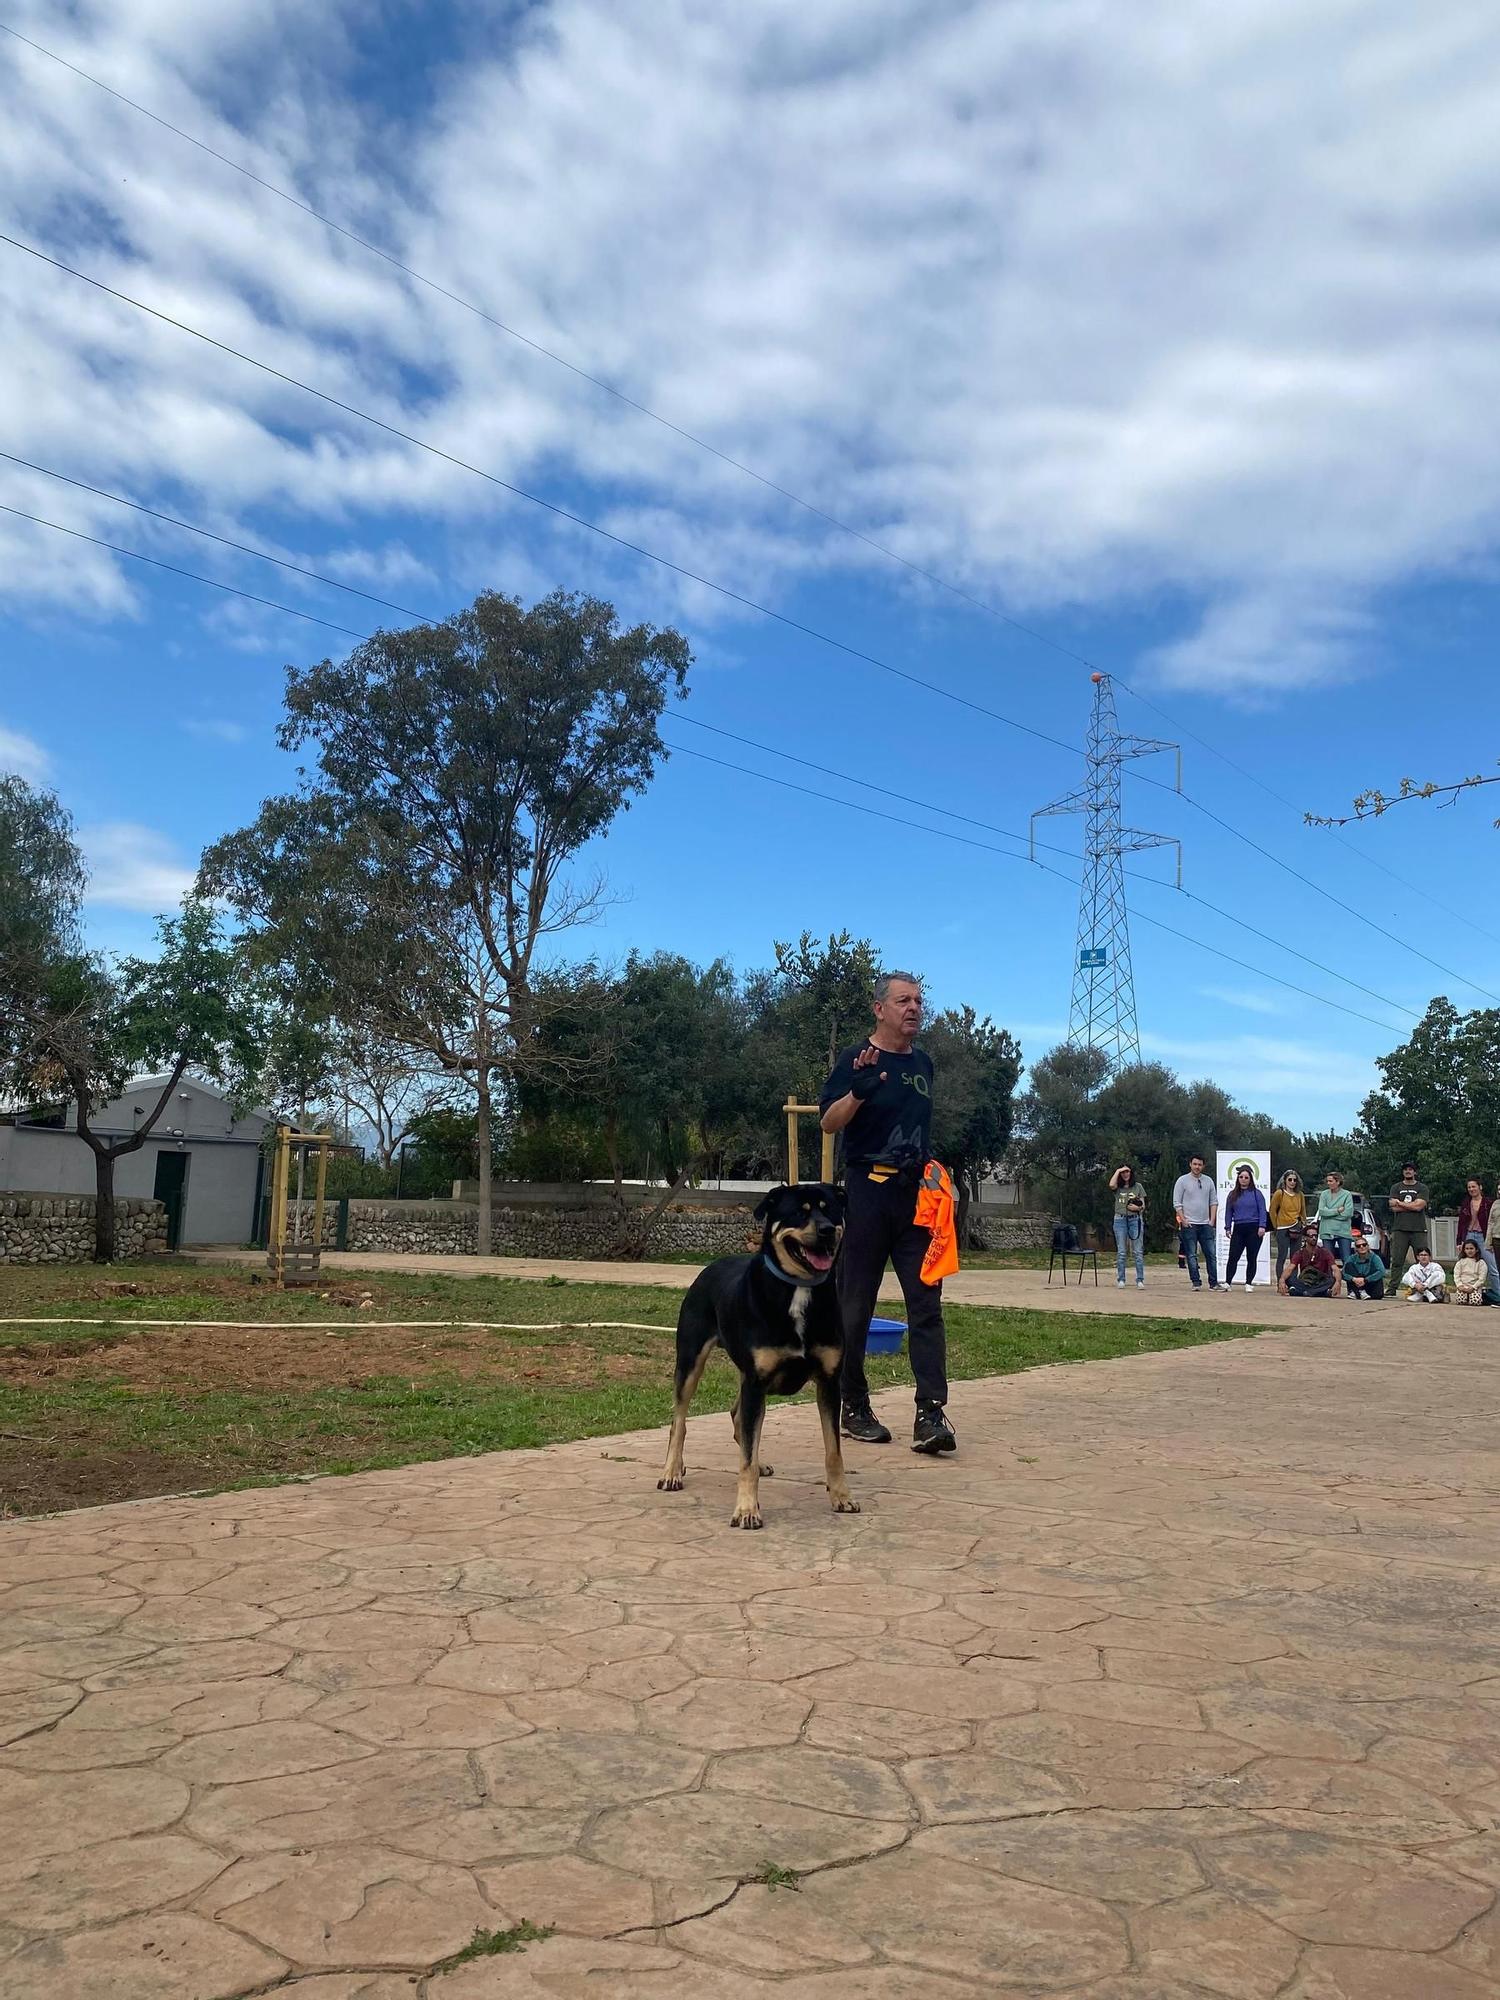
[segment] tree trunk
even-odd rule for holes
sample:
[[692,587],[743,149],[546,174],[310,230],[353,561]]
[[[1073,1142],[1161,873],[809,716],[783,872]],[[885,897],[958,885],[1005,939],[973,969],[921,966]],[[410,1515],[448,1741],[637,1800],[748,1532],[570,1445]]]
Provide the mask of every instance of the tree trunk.
[[114,1153],[103,1147],[95,1149],[96,1188],[96,1212],[94,1262],[104,1264],[113,1262],[116,1254],[116,1242],[114,1192]]
[[966,1179],[960,1175],[956,1182],[956,1207],[955,1226],[956,1242],[963,1249],[973,1248],[968,1233],[968,1224],[971,1202],[970,1188]]
[[650,1208],[640,1212],[627,1225],[613,1249],[613,1254],[622,1260],[640,1261],[644,1258],[657,1222],[688,1179],[694,1162],[691,1157]]
[[491,1081],[486,1043],[479,1067],[477,1079],[477,1116],[476,1125],[478,1204],[476,1242],[477,1255],[486,1256],[492,1255],[492,1108]]

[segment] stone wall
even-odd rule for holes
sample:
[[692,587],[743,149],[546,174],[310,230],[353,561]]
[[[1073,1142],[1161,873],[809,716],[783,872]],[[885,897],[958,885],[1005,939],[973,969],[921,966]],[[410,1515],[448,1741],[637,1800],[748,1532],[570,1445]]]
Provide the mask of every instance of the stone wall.
[[[96,1201],[92,1196],[0,1191],[0,1264],[28,1264],[91,1261],[94,1251]],[[136,1197],[115,1198],[116,1258],[124,1261],[167,1252],[167,1216],[162,1202]]]
[[[616,1205],[602,1198],[547,1201],[507,1200],[505,1189],[497,1189],[492,1222],[493,1254],[590,1260],[618,1254],[624,1221]],[[476,1252],[477,1205],[458,1201],[392,1201],[350,1200],[346,1248],[351,1251],[468,1255]],[[708,1204],[685,1199],[669,1207],[655,1223],[646,1255],[693,1254],[708,1258],[738,1252],[759,1234],[751,1201],[728,1203],[721,1195]],[[970,1213],[987,1250],[1047,1247],[1051,1217],[1010,1208]],[[336,1247],[339,1204],[330,1202],[324,1211],[323,1247]],[[306,1204],[306,1228],[311,1229],[311,1204]]]
[[1053,1219],[1051,1215],[1008,1207],[1002,1208],[970,1208],[970,1227],[985,1249],[991,1251],[1049,1248]]
[[[612,1203],[600,1201],[572,1204],[507,1203],[503,1198],[495,1201],[492,1216],[492,1254],[554,1258],[602,1258],[618,1252],[626,1220]],[[476,1254],[477,1206],[466,1202],[351,1200],[348,1207],[347,1250],[459,1255]],[[708,1258],[740,1251],[758,1230],[749,1205],[674,1206],[657,1219],[647,1254],[692,1253]],[[338,1203],[329,1203],[325,1209],[322,1237],[324,1247],[333,1248],[337,1243]],[[306,1204],[306,1229],[311,1230],[311,1204]],[[289,1232],[297,1204],[289,1204]]]

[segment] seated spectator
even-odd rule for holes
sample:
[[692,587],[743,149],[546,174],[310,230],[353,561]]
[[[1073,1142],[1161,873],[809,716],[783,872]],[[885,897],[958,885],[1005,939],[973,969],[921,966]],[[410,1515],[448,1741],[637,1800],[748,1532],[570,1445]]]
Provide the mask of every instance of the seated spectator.
[[1430,1251],[1424,1248],[1418,1252],[1416,1259],[1405,1271],[1401,1283],[1412,1302],[1446,1302],[1446,1275],[1442,1266],[1433,1259]]
[[1362,1226],[1354,1224],[1352,1236],[1352,1248],[1342,1267],[1342,1281],[1346,1296],[1353,1301],[1379,1301],[1383,1299],[1386,1268],[1375,1246],[1368,1241]]
[[1453,1270],[1453,1295],[1455,1302],[1464,1305],[1484,1305],[1489,1281],[1489,1270],[1483,1254],[1483,1239],[1477,1231],[1471,1231],[1463,1242]]
[[1339,1296],[1338,1270],[1333,1255],[1318,1239],[1314,1231],[1310,1229],[1302,1234],[1288,1262],[1285,1275],[1279,1286],[1281,1293],[1289,1296],[1334,1298]]

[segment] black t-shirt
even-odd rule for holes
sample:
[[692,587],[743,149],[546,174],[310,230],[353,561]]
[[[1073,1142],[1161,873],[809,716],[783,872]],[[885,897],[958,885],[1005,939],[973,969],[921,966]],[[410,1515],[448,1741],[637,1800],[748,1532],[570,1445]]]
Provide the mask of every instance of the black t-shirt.
[[[880,1050],[878,1067],[887,1077],[861,1105],[843,1132],[845,1161],[865,1165],[885,1155],[909,1148],[920,1164],[929,1157],[933,1071],[932,1059],[918,1047],[906,1055]],[[860,1042],[841,1053],[820,1095],[821,1112],[847,1094],[854,1084],[854,1059],[870,1043]]]

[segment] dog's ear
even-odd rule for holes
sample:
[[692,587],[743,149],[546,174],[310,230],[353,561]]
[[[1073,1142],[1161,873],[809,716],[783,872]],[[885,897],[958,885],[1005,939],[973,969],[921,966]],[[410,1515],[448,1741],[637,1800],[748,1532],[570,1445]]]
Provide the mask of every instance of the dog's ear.
[[756,1221],[764,1221],[779,1198],[788,1191],[787,1184],[782,1183],[771,1189],[763,1195],[753,1211],[753,1216]]

